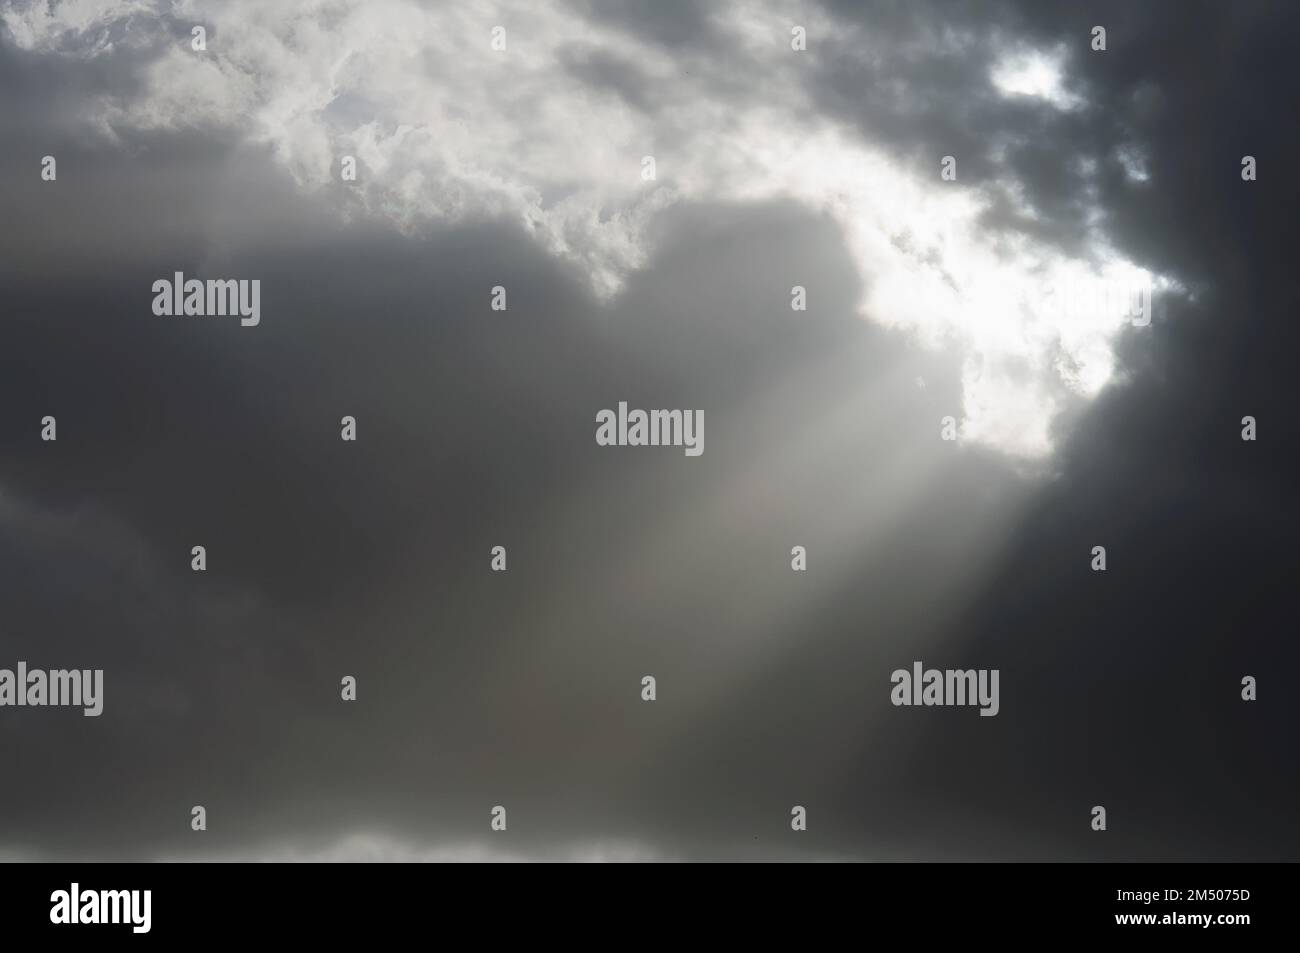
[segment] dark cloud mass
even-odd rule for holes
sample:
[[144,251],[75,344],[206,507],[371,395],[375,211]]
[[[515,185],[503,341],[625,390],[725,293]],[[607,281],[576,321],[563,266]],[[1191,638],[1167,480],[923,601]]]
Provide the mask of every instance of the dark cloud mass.
[[[686,3],[567,4],[566,14],[654,51],[578,36],[558,42],[554,88],[485,91],[476,111],[506,95],[609,103],[628,124],[652,123],[665,183],[681,197],[646,215],[644,252],[610,293],[590,276],[624,253],[608,235],[513,213],[511,183],[434,189],[436,212],[407,215],[399,189],[359,200],[344,182],[303,183],[304,153],[212,109],[192,122],[146,122],[113,104],[144,102],[153,65],[185,48],[185,29],[141,15],[106,26],[112,48],[83,56],[96,29],[40,43],[0,26],[0,605],[0,664],[105,669],[105,711],[0,708],[0,856],[146,859],[224,856],[583,857],[691,859],[1296,860],[1295,614],[1297,281],[1293,248],[1297,9],[1285,3],[825,3],[794,13],[756,3],[752,29],[778,25],[773,57],[788,49],[789,21],[816,24],[792,89],[825,121],[907,167],[958,155],[962,181],[986,199],[979,234],[1088,259],[1097,228],[1126,259],[1177,282],[1150,324],[1115,338],[1115,370],[1095,397],[1053,385],[1052,452],[1028,460],[988,442],[941,442],[939,419],[962,410],[969,355],[860,304],[886,277],[856,251],[842,219],[786,188],[716,194],[670,158],[688,120],[686,72],[741,113],[755,52],[728,49],[739,13]],[[1001,713],[891,706],[889,673],[918,659],[937,667],[1001,669]],[[596,446],[593,415],[623,399],[635,406],[705,409],[705,453]],[[174,273],[261,279],[262,322],[154,316],[151,284]],[[1009,51],[1060,48],[1078,109],[1000,95],[987,76]],[[577,171],[539,185],[544,212],[578,194]],[[1139,148],[1150,179],[1138,182],[1115,156]],[[612,198],[591,219],[641,221]],[[385,129],[355,151],[377,169]],[[1092,24],[1108,25],[1107,53],[1088,50]],[[491,833],[488,811],[508,807],[509,834]],[[492,546],[508,547],[509,572],[488,571]],[[207,546],[209,571],[190,572],[190,547]],[[808,832],[789,830],[793,804],[808,806]],[[790,311],[791,286],[809,288],[807,313]],[[808,547],[809,572],[790,572],[794,544]],[[349,117],[368,108],[361,93],[332,107]],[[492,286],[508,286],[508,311],[488,309]],[[209,830],[190,831],[192,804],[207,806]],[[1110,812],[1104,835],[1087,826],[1093,804]],[[523,25],[510,32],[518,56],[534,56]],[[343,414],[358,419],[357,443],[338,439]],[[1089,571],[1089,551],[1106,545],[1108,572]],[[57,182],[39,180],[43,155],[58,156]],[[1244,154],[1258,157],[1259,181],[1240,181]],[[339,700],[344,674],[358,677],[357,702]],[[58,417],[58,442],[40,441],[44,415]],[[653,705],[638,696],[643,674],[659,681]],[[1240,440],[1242,416],[1258,419],[1259,440]],[[1259,678],[1258,702],[1239,697],[1246,674]]]

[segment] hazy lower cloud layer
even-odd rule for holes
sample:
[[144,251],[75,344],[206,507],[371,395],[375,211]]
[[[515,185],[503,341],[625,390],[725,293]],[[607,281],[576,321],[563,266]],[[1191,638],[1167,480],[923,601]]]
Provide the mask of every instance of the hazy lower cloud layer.
[[[1293,408],[1299,285],[1292,246],[1296,9],[1289,3],[820,2],[816,3],[54,2],[0,4],[0,566],[0,667],[103,669],[104,712],[0,707],[0,815],[0,857],[179,860],[1294,859],[1300,855],[1291,626],[1299,427]],[[999,714],[891,704],[891,672],[936,667],[1001,671]],[[703,411],[705,451],[597,445],[596,414],[620,404]],[[153,283],[175,276],[260,280],[260,322],[154,313]],[[1070,288],[1152,288],[1150,322],[1134,322],[1129,298],[1070,308]],[[1259,158],[1259,180],[1242,180],[1242,156]],[[1107,50],[1089,48],[1094,24],[1108,27]],[[1088,826],[1097,804],[1111,816],[1104,834]],[[1243,416],[1259,421],[1258,441],[1241,440]],[[1240,698],[1246,675],[1259,678],[1258,701]],[[964,440],[940,437],[950,415]]]
[[[1019,183],[1005,151],[1089,120],[1087,44],[1037,49],[1034,39],[974,17],[940,13],[910,40],[853,26],[814,6],[796,18],[809,49],[797,52],[789,6],[749,0],[692,7],[672,37],[613,15],[620,5],[507,3],[420,4],[396,0],[272,4],[251,0],[218,3],[56,2],[15,7],[4,18],[19,47],[63,56],[130,58],[134,82],[85,104],[85,123],[112,138],[130,131],[204,128],[268,147],[304,190],[323,190],[338,179],[341,156],[359,163],[357,186],[338,211],[387,217],[412,230],[428,222],[503,216],[520,222],[548,251],[573,264],[601,295],[612,295],[648,258],[657,213],[676,202],[791,199],[831,215],[842,229],[865,287],[857,306],[862,315],[962,353],[961,436],[1020,456],[1041,457],[1053,448],[1052,424],[1073,397],[1093,398],[1114,374],[1114,339],[1129,322],[1129,304],[1118,299],[1068,311],[1062,299],[1084,287],[1178,287],[1115,249],[1094,192],[1104,156],[1081,154],[1070,185],[1079,206],[1070,220],[1049,217]],[[897,109],[960,111],[1006,99],[1005,117],[993,111],[981,160],[936,137],[929,154],[890,155],[869,118],[860,126],[822,109],[817,66],[829,53],[846,62],[897,64],[887,83]],[[971,84],[930,100],[920,88],[935,62],[968,70]],[[203,52],[185,42],[194,23],[211,36]],[[986,218],[995,208],[1008,211],[1004,228],[989,230]],[[956,180],[940,180],[940,159],[952,154]],[[689,9],[670,5],[651,15],[651,24]],[[644,156],[655,160],[655,179],[642,178]]]
[[397,838],[374,835],[350,835],[325,846],[311,848],[293,847],[273,848],[263,847],[255,852],[239,851],[223,854],[162,856],[161,861],[284,863],[410,863],[585,862],[597,863],[614,862],[661,862],[673,860],[634,844],[616,842],[586,845],[566,851],[531,855],[476,845],[419,847]]

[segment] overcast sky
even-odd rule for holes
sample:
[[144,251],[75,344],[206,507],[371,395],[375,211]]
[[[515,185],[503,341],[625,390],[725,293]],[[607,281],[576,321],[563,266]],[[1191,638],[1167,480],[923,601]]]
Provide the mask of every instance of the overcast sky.
[[[808,2],[302,3],[57,0],[0,4],[0,605],[0,667],[103,668],[104,715],[54,708],[0,708],[0,856],[17,858],[740,859],[1297,859],[1295,556],[1297,280],[1293,261],[1297,10],[1289,3]],[[891,706],[891,671],[926,666],[1001,670],[1001,712]],[[596,445],[595,414],[616,405],[704,410],[705,452]],[[154,315],[152,282],[173,276],[261,280],[261,321]],[[1154,318],[1142,328],[1114,309],[1065,319],[1049,292],[1090,278],[1154,288]],[[507,807],[508,831],[489,830],[492,806]],[[791,806],[807,807],[808,831],[791,831]],[[208,571],[191,572],[192,546],[207,547]],[[357,418],[358,440],[340,440],[341,416]],[[190,830],[191,806],[207,808],[208,830]],[[508,571],[489,570],[495,545],[508,548]],[[1108,830],[1090,830],[1092,806],[1107,807]],[[43,416],[57,417],[58,441],[41,441]],[[1258,701],[1241,700],[1243,676],[1258,678]],[[807,547],[808,571],[791,571],[794,545]],[[340,699],[342,676],[357,678],[357,701]],[[492,287],[507,288],[508,310],[490,309]],[[642,676],[656,676],[657,700],[641,700]]]

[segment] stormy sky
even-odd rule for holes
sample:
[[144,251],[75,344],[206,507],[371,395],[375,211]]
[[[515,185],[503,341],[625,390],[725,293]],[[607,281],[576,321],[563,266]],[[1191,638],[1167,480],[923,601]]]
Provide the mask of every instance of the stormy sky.
[[[1299,854],[1295,614],[1297,273],[1294,263],[1298,11],[1288,2],[634,2],[474,3],[55,0],[0,5],[0,668],[104,669],[104,710],[0,707],[0,856],[7,859],[1294,860]],[[1000,712],[890,705],[890,673],[918,661],[937,668],[1000,670]],[[704,452],[596,445],[595,414],[618,405],[704,410]],[[174,275],[261,280],[261,321],[154,314],[152,283]],[[1148,326],[1107,311],[1064,320],[1049,291],[1089,277],[1155,289]],[[791,547],[807,547],[807,572],[791,571]],[[492,547],[507,547],[508,571],[490,570]],[[791,830],[791,806],[807,807],[807,831]],[[191,830],[191,806],[207,808],[207,831]],[[343,415],[356,417],[357,441],[339,439]],[[207,571],[191,571],[193,546],[207,547]],[[495,805],[508,809],[508,830],[490,830]],[[1107,830],[1091,830],[1092,806],[1106,806]]]

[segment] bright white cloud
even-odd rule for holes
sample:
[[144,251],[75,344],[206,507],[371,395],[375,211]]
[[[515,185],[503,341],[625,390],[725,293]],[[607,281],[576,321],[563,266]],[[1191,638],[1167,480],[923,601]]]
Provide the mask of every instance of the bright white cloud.
[[[752,3],[711,6],[716,25],[730,32],[728,53],[666,49],[585,19],[569,7],[523,1],[425,5],[404,0],[336,0],[286,4],[239,0],[214,5],[178,0],[170,8],[178,23],[204,23],[209,31],[208,52],[192,52],[185,33],[168,37],[169,49],[148,66],[142,96],[96,102],[90,118],[110,128],[169,128],[215,124],[268,147],[305,189],[319,189],[338,175],[340,156],[355,155],[360,165],[356,194],[365,211],[416,229],[422,222],[488,215],[515,218],[552,253],[576,265],[602,296],[616,295],[627,275],[648,260],[650,223],[663,208],[680,201],[794,199],[836,217],[865,279],[864,317],[964,352],[962,437],[1030,458],[1051,452],[1050,426],[1066,394],[1092,397],[1113,374],[1113,340],[1128,320],[1122,309],[1100,308],[1065,320],[1053,304],[1055,290],[1084,278],[1145,279],[1095,232],[1083,261],[1022,239],[995,238],[979,223],[987,198],[957,182],[940,182],[937,166],[907,167],[864,141],[860,132],[823,117],[801,79],[802,54],[791,51],[789,18],[779,10]],[[1060,52],[1015,54],[994,68],[991,82],[1005,96],[1035,96],[1062,110],[1079,104],[1066,89]],[[5,15],[17,43],[40,49],[81,30],[89,36],[112,17],[108,2],[55,2],[49,11]],[[566,66],[597,51],[607,63],[622,64],[652,110],[645,112]],[[812,14],[802,17],[812,43],[835,28]],[[656,157],[658,181],[641,181],[643,155]],[[489,48],[494,25],[507,28],[507,51]],[[116,8],[125,17],[139,5],[122,0]],[[1013,186],[1023,215],[1035,214]]]
[[1042,99],[1059,110],[1071,110],[1083,105],[1083,99],[1064,88],[1064,70],[1065,52],[1062,47],[1049,51],[1023,51],[1012,54],[999,61],[992,70],[990,78],[999,92],[1008,97],[1020,96]]

